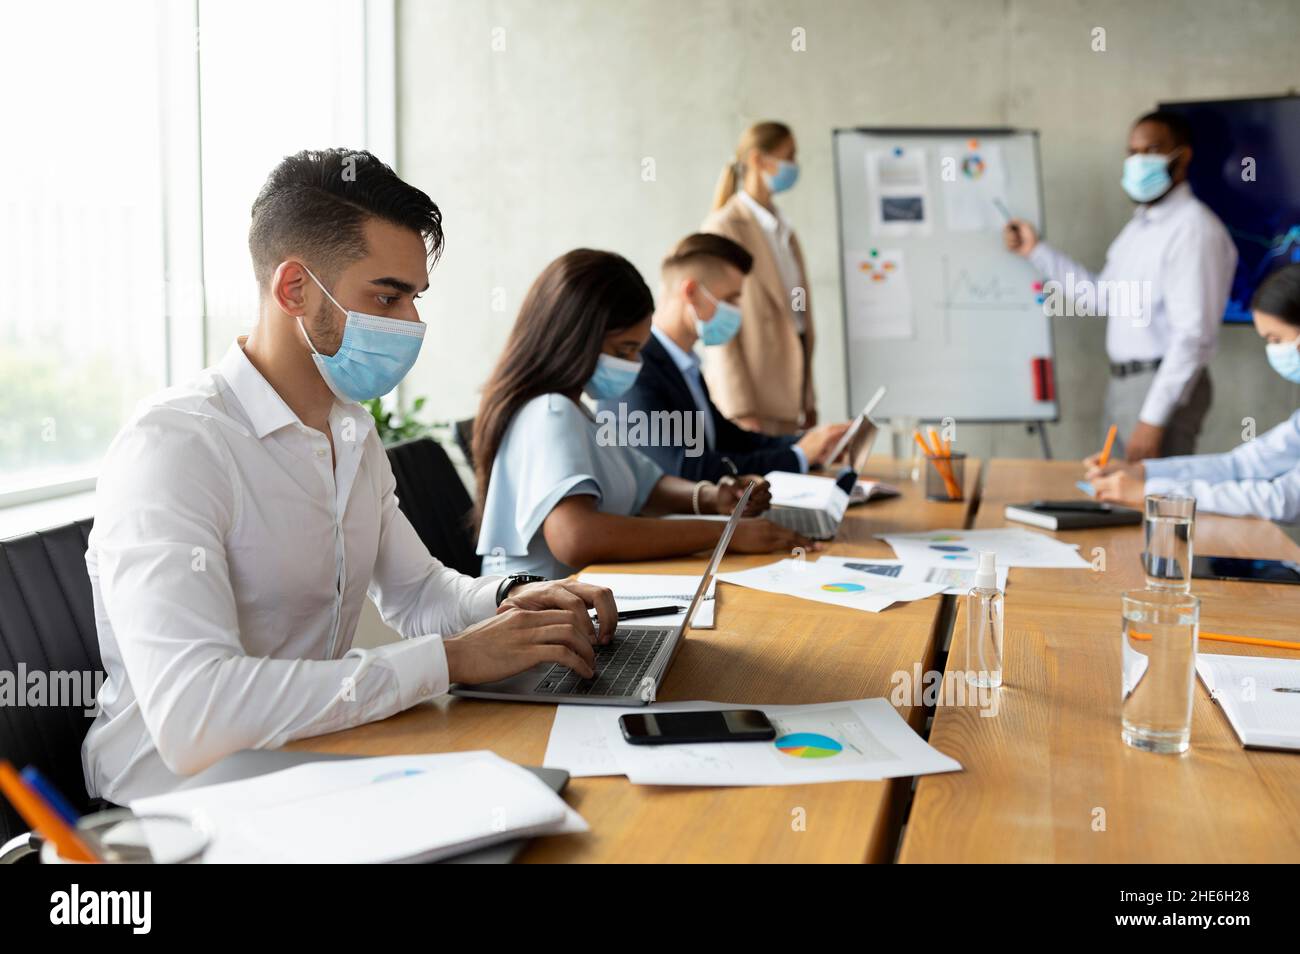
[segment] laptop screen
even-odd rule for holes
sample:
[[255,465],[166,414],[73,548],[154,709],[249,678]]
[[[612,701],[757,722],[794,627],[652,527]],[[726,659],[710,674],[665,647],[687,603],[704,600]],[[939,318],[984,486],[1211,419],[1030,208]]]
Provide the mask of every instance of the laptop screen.
[[745,490],[734,508],[704,572],[682,623],[682,632],[690,627],[697,609],[737,527],[754,487],[752,482]]

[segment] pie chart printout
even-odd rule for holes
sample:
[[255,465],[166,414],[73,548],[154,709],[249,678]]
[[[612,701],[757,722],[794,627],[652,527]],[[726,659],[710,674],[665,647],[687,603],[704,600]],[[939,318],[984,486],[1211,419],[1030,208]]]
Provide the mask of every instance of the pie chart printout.
[[781,736],[774,743],[779,751],[790,757],[808,759],[821,759],[834,757],[844,749],[841,743],[827,736],[817,733],[800,732]]

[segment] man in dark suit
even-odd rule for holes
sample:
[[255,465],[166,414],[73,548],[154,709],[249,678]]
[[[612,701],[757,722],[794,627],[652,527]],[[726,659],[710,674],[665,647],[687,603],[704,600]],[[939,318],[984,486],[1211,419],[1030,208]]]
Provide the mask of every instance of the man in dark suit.
[[715,481],[724,475],[763,473],[774,470],[800,472],[822,465],[849,425],[844,423],[819,426],[799,436],[768,436],[742,428],[722,415],[709,397],[694,347],[701,338],[706,345],[721,345],[735,336],[740,320],[739,302],[744,278],[752,266],[752,256],[736,242],[716,234],[696,233],[680,241],[663,262],[659,303],[654,314],[651,338],[641,352],[643,366],[634,387],[618,400],[600,402],[599,411],[649,424],[643,432],[654,437],[636,447],[654,460],[668,473],[688,479]]

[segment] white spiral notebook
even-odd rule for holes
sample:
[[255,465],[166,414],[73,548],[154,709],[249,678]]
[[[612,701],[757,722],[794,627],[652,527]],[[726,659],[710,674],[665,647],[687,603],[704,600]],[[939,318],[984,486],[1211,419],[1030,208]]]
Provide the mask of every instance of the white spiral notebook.
[[1196,666],[1198,674],[1212,697],[1223,711],[1243,745],[1248,748],[1260,748],[1300,750],[1300,659],[1234,655],[1198,654]]

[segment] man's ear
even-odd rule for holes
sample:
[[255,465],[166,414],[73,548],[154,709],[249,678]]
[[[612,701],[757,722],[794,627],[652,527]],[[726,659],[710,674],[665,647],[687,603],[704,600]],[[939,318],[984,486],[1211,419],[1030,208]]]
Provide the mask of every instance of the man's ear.
[[270,281],[270,294],[277,307],[286,314],[297,317],[307,314],[307,286],[312,283],[304,267],[296,261],[286,260],[278,265]]
[[1186,178],[1188,174],[1193,156],[1192,148],[1190,144],[1182,147],[1179,155],[1175,162],[1175,167],[1176,177],[1180,179]]
[[696,278],[687,276],[682,279],[679,286],[679,291],[684,301],[693,303],[696,290],[698,289],[699,284]]

